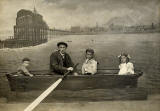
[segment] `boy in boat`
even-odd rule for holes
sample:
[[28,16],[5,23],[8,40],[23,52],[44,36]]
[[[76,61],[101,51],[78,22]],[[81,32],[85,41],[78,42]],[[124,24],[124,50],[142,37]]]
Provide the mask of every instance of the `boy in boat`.
[[22,61],[22,62],[21,66],[18,67],[18,71],[17,74],[19,75],[23,75],[32,77],[34,75],[30,73],[27,68],[28,67],[30,63],[30,59],[28,58],[24,58]]
[[[64,74],[69,71],[71,72],[73,71],[73,67],[74,65],[71,59],[71,58],[67,52],[66,54],[66,50],[68,46],[68,44],[64,42],[59,42],[58,44],[57,42],[58,51],[55,52],[51,54],[50,59],[50,69],[51,71],[56,73],[59,74],[63,75]],[[78,73],[73,73],[76,74]]]
[[120,69],[118,74],[120,75],[133,74],[134,74],[134,68],[133,63],[129,62],[130,60],[130,55],[128,54],[122,53],[122,54],[118,56],[120,65],[119,64],[119,69]]
[[90,74],[88,75],[94,75],[97,71],[97,62],[94,58],[94,50],[92,49],[87,49],[86,52],[86,59],[82,66],[82,74],[88,74],[86,75]]

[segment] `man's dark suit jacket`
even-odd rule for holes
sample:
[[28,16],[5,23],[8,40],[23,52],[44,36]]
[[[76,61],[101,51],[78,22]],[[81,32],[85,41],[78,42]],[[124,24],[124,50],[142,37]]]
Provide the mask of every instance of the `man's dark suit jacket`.
[[74,65],[72,61],[70,56],[68,55],[70,54],[65,53],[64,60],[63,58],[59,51],[55,51],[57,52],[52,53],[50,57],[50,70],[53,72],[55,72],[59,74],[65,74],[63,73],[67,72],[67,68],[75,66]]

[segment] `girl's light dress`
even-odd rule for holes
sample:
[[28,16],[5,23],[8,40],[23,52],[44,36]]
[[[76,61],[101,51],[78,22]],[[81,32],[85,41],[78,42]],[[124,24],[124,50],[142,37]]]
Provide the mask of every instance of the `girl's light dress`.
[[134,67],[132,63],[130,62],[126,63],[122,63],[119,65],[119,69],[120,69],[118,74],[120,75],[133,74],[134,74]]

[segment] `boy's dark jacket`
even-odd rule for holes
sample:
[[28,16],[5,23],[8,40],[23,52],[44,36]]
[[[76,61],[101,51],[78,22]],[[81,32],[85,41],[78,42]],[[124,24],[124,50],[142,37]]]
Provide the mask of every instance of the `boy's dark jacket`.
[[67,68],[75,66],[74,65],[72,61],[70,56],[68,55],[70,54],[65,53],[65,60],[64,58],[65,64],[65,68],[64,65],[62,56],[59,51],[55,51],[57,52],[52,53],[50,57],[50,70],[53,72],[55,72],[59,74],[65,74],[63,73],[67,72]]

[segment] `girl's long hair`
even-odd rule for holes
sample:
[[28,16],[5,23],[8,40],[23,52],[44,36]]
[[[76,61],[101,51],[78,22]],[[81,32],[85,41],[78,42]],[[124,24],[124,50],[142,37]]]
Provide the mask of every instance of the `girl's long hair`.
[[119,58],[119,64],[121,64],[121,57],[124,56],[126,57],[126,62],[127,64],[130,60],[128,56],[128,54],[122,53]]

